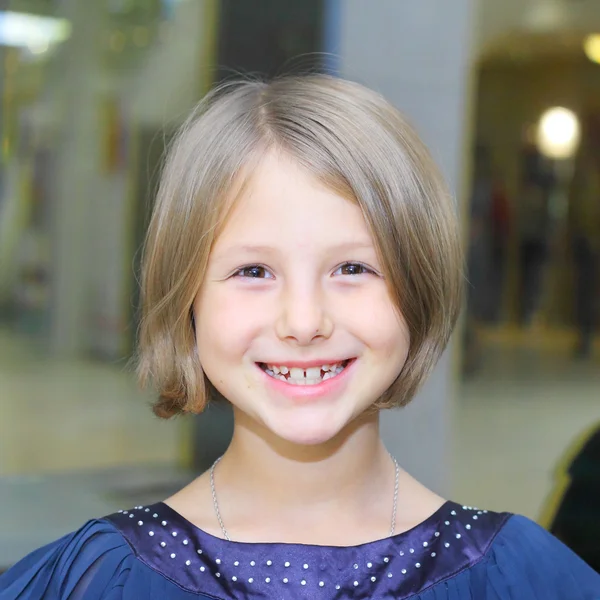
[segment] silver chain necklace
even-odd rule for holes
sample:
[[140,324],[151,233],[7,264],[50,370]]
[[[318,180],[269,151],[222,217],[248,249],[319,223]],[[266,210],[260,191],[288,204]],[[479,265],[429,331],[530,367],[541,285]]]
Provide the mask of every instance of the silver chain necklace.
[[[217,498],[214,480],[214,471],[217,464],[218,464],[222,457],[220,457],[212,464],[210,471],[210,483],[214,510],[223,535],[227,541],[231,541],[230,537],[222,519]],[[397,504],[399,488],[399,479],[400,469],[398,463],[395,458],[390,455],[395,467],[395,480],[393,500],[393,506],[390,532],[390,536],[395,535],[396,524]]]

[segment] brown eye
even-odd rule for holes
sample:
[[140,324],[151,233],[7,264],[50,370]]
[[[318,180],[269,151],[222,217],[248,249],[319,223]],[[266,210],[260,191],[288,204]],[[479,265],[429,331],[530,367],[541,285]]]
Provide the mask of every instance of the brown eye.
[[374,273],[370,269],[359,263],[346,263],[339,267],[334,273],[334,275],[359,275],[367,273]]
[[272,278],[272,276],[266,268],[259,265],[250,265],[252,266],[245,267],[239,270],[234,275],[238,277],[251,278]]

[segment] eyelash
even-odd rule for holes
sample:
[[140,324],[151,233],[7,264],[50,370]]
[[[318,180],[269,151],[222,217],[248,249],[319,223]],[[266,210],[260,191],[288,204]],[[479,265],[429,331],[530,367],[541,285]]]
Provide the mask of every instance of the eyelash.
[[[239,269],[231,275],[234,277],[246,278],[251,279],[266,279],[266,277],[249,277],[241,274],[245,271],[248,271],[254,269],[261,269],[266,273],[270,273],[267,268],[261,265],[249,265]],[[272,275],[268,278],[273,278]]]
[[[271,279],[273,277],[269,270],[263,265],[255,264],[257,265],[250,265],[242,267],[233,273],[232,277],[237,277],[251,279]],[[345,274],[348,276],[354,277],[365,274],[378,275],[374,270],[359,262],[349,262],[344,263],[335,269],[334,272],[335,273],[348,266],[357,267],[363,271],[359,273]],[[241,273],[254,269],[259,270],[259,269],[271,275],[270,277],[250,277]]]

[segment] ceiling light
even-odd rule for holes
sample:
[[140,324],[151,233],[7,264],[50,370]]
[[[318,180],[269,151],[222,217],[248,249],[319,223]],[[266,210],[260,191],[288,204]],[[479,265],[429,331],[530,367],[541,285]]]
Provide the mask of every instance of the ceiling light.
[[584,51],[588,59],[593,62],[600,64],[600,34],[591,34],[585,38],[584,43]]
[[572,157],[576,150],[579,143],[580,135],[580,128],[579,121],[576,114],[572,111],[568,109],[560,107],[555,107],[546,111],[541,118],[537,130],[537,143],[540,150],[545,156],[555,159],[564,159]]
[[8,11],[0,11],[0,45],[27,48],[45,48],[50,45],[64,41],[71,35],[71,25],[69,21],[62,19]]

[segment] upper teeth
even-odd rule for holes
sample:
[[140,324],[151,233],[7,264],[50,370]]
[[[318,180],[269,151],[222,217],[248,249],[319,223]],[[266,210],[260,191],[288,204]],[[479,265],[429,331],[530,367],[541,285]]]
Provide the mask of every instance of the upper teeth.
[[[267,365],[266,371],[268,374],[291,383],[309,384],[318,383],[335,376],[343,370],[343,363],[333,363],[335,364],[324,365],[320,367],[312,367],[304,369],[295,367],[288,367],[284,365]],[[325,372],[322,377],[321,372]],[[289,377],[284,376],[289,375]]]
[[305,372],[307,377],[315,377],[320,376],[321,371],[327,372],[328,371],[335,371],[337,367],[341,366],[341,363],[336,363],[334,364],[326,365],[304,369],[293,367],[290,368],[284,365],[267,365],[267,368],[277,374],[290,374],[290,376],[296,378],[305,376]]

